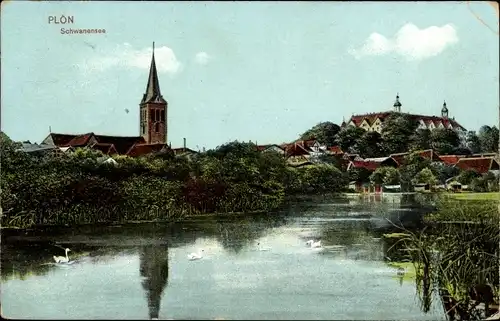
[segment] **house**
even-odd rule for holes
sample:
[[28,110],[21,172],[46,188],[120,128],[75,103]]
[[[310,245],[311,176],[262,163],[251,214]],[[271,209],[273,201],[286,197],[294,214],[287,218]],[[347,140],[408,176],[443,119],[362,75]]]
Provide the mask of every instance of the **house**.
[[464,155],[441,155],[440,158],[445,164],[455,166],[453,165],[457,164],[460,159],[467,157]]
[[170,147],[166,144],[160,143],[156,143],[158,144],[134,144],[126,153],[127,156],[132,157],[137,157],[144,156],[149,154],[161,152],[170,150]]
[[373,171],[382,166],[398,167],[398,163],[391,157],[380,157],[378,158],[368,158],[361,160],[356,160],[350,161],[350,162],[347,168],[348,171],[354,168],[364,168]]
[[50,145],[54,145],[60,147],[71,147],[75,148],[80,147],[86,147],[100,150],[112,154],[114,153],[122,155],[126,155],[130,148],[135,144],[145,144],[146,142],[142,136],[116,136],[98,135],[91,132],[90,133],[69,135],[68,134],[51,133],[41,142]]
[[62,148],[70,148],[85,147],[101,151],[106,155],[142,155],[147,151],[156,151],[160,150],[166,146],[167,140],[167,115],[168,103],[161,94],[154,53],[154,42],[153,45],[153,50],[146,89],[139,104],[139,116],[137,120],[138,136],[112,136],[96,134],[92,132],[75,134],[61,133],[50,133],[41,143]]
[[266,145],[256,145],[257,150],[260,152],[275,152],[284,156],[285,154],[285,148],[282,147],[282,146],[274,144],[268,144]]
[[332,147],[327,147],[325,152],[330,155],[343,155],[344,153],[340,147],[341,146],[330,146]]
[[[416,153],[421,157],[429,160],[432,162],[441,162],[442,160],[440,155],[432,149],[429,149],[425,150],[420,150],[411,152],[412,153]],[[403,152],[405,153],[396,153],[389,155],[398,163],[398,167],[399,166],[403,165],[405,159],[409,154],[410,156],[410,152]]]
[[30,154],[34,155],[41,156],[49,154],[63,154],[63,152],[58,148],[56,146],[44,144],[34,144],[27,142],[23,142],[22,144],[21,142],[21,147],[16,150],[19,151]]
[[491,170],[499,170],[500,168],[498,161],[493,157],[466,157],[464,158],[460,158],[458,162],[454,166],[463,170],[473,170],[480,174],[486,173]]
[[[441,111],[441,116],[431,116],[412,114],[407,114],[418,123],[418,129],[426,129],[433,130],[437,128],[446,128],[451,129],[457,132],[462,140],[465,141],[467,130],[454,119],[449,117],[449,109],[444,101]],[[359,127],[369,131],[376,131],[380,133],[382,130],[382,126],[385,120],[391,115],[395,113],[401,113],[402,104],[399,100],[399,96],[398,94],[392,110],[380,112],[354,115],[346,122],[342,123],[341,127],[352,126]]]
[[326,154],[326,146],[321,145],[315,140],[301,140],[285,145],[284,150],[284,154],[287,159],[288,163],[292,164],[295,166],[302,163],[306,162],[310,162],[315,163],[319,162],[319,157]]

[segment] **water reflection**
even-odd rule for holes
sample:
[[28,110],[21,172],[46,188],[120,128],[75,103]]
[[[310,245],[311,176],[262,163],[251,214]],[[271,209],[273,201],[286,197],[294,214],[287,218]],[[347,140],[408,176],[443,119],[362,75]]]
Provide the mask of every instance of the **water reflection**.
[[142,285],[147,297],[149,312],[149,318],[151,319],[158,318],[160,307],[161,298],[164,290],[168,283],[169,270],[168,261],[168,247],[165,245],[149,245],[141,247],[139,252],[140,266],[140,274],[142,278]]

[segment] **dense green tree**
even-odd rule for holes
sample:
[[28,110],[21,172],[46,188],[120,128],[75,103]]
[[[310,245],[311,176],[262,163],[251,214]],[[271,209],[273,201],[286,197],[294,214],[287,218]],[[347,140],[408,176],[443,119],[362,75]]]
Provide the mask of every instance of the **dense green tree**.
[[354,153],[358,153],[358,143],[361,138],[365,133],[367,131],[360,127],[351,126],[347,126],[339,131],[337,135],[337,142],[341,149],[346,152]]
[[369,158],[378,157],[384,156],[383,145],[383,141],[381,136],[379,132],[373,131],[366,131],[358,140],[356,145],[357,151],[361,157],[365,158]]
[[336,136],[340,130],[340,128],[338,125],[331,122],[323,122],[316,125],[302,134],[299,138],[303,140],[315,139],[321,144],[328,146],[333,146],[337,145]]
[[471,183],[474,178],[477,178],[481,176],[480,174],[473,170],[467,170],[460,172],[460,173],[457,178],[457,181],[462,184],[467,185]]
[[440,154],[443,155],[451,154],[454,150],[460,146],[460,138],[457,132],[451,129],[445,128],[437,128],[431,131],[431,147]]
[[473,154],[474,153],[480,153],[481,151],[481,141],[477,135],[474,131],[469,131],[467,134],[466,142],[467,146]]
[[432,134],[431,130],[424,128],[426,129],[419,128],[412,137],[411,140],[412,142],[410,146],[412,150],[424,150],[432,148]]
[[446,180],[456,176],[460,173],[460,171],[457,167],[447,164],[443,162],[433,162],[430,164],[430,168],[436,177],[439,182],[444,183],[446,182]]
[[417,174],[411,181],[415,184],[423,184],[436,185],[438,182],[431,169],[427,168],[424,168],[419,172]]
[[373,172],[363,167],[358,167],[360,168],[353,168],[349,170],[348,175],[349,182],[355,182],[362,183],[369,182],[370,180],[370,176]]
[[386,154],[399,153],[408,151],[410,147],[415,134],[415,132],[418,126],[418,122],[409,115],[408,114],[394,113],[385,119],[382,126],[381,135],[384,142],[384,150]]
[[481,152],[485,153],[492,152],[498,152],[499,144],[499,131],[497,127],[495,126],[491,127],[486,125],[480,128],[478,136],[481,146]]

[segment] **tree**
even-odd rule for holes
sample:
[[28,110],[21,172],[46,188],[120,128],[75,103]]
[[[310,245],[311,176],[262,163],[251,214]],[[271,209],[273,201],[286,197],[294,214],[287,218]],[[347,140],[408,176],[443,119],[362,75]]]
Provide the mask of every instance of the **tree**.
[[467,170],[463,171],[458,175],[457,180],[460,183],[464,185],[467,185],[471,183],[474,178],[480,177],[480,174],[473,170]]
[[486,125],[480,128],[478,136],[481,146],[481,152],[485,153],[492,152],[496,152],[498,151],[499,141],[499,131],[497,127],[495,126],[491,127]]
[[333,146],[337,145],[336,136],[340,130],[339,126],[331,122],[323,122],[316,125],[302,134],[299,138],[303,140],[315,139],[321,144],[328,146]]
[[366,130],[360,127],[350,126],[346,126],[348,127],[342,129],[338,132],[336,140],[338,144],[343,151],[354,153],[358,152],[358,145],[357,147],[358,142],[366,131]]
[[429,168],[424,168],[418,173],[412,181],[415,184],[425,184],[434,185],[437,183],[437,179]]
[[438,181],[443,183],[448,179],[456,176],[459,175],[460,171],[457,167],[441,162],[432,162],[430,165],[430,169],[431,169],[438,180]]
[[384,184],[389,185],[396,185],[400,184],[400,173],[398,169],[391,167],[386,167],[386,173],[384,179]]
[[416,152],[413,152],[406,156],[403,161],[402,165],[399,169],[401,180],[402,190],[408,191],[412,191],[412,185],[411,183],[413,179],[422,169],[430,167],[431,161],[421,156]]
[[366,131],[358,140],[357,145],[356,143],[357,148],[357,152],[364,158],[376,157],[380,157],[384,155],[384,153],[382,149],[383,145],[383,141],[381,136],[379,132],[373,131]]
[[473,154],[474,153],[480,153],[481,151],[481,141],[474,131],[469,131],[467,134],[466,142],[467,146]]
[[387,166],[383,166],[378,168],[370,175],[370,180],[373,184],[377,184],[396,185],[400,184],[400,175],[399,171],[395,168]]
[[358,167],[360,168],[352,168],[348,173],[348,177],[350,182],[353,181],[358,183],[362,183],[370,181],[370,176],[373,172],[363,167]]
[[430,130],[426,128],[425,129],[419,128],[415,133],[412,138],[411,140],[412,140],[411,148],[415,150],[423,150],[430,149],[432,141],[431,140],[431,130]]
[[457,132],[451,129],[445,128],[436,128],[431,133],[431,147],[435,150],[440,154],[444,155],[452,153],[454,149],[460,146],[460,138]]
[[411,144],[411,140],[414,136],[419,123],[409,115],[398,113],[393,113],[384,120],[382,127],[381,135],[384,142],[384,150],[386,154],[399,153],[408,151]]

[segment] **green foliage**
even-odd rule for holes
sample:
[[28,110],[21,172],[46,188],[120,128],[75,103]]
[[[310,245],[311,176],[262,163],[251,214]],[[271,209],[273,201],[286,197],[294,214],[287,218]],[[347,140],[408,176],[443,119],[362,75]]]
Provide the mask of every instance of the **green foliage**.
[[467,170],[463,171],[458,175],[457,180],[460,183],[464,185],[467,185],[471,183],[473,179],[480,177],[480,174],[473,170]]
[[404,152],[408,151],[411,145],[411,141],[419,124],[407,114],[393,113],[384,120],[382,127],[381,135],[384,142],[384,149],[387,154]]
[[443,128],[435,128],[431,133],[431,145],[433,149],[442,155],[451,154],[455,149],[459,147],[460,143],[460,138],[457,133],[457,132],[451,129]]
[[424,168],[419,172],[417,174],[412,181],[415,184],[425,184],[434,185],[438,182],[432,171],[428,168]]
[[362,128],[353,126],[347,126],[339,131],[337,135],[337,142],[341,149],[346,152],[355,153],[358,151],[358,142],[365,133],[367,131]]
[[481,151],[481,141],[474,131],[469,131],[467,134],[466,142],[468,147],[472,153],[480,153]]
[[374,184],[396,185],[400,184],[400,174],[398,170],[398,169],[391,167],[387,166],[383,166],[378,168],[370,175],[370,181]]
[[485,153],[490,152],[497,152],[499,147],[499,131],[497,127],[495,126],[491,127],[485,125],[480,128],[478,136],[480,142],[481,148],[481,152]]
[[[475,289],[489,287],[493,290],[493,294],[499,292],[499,258],[498,245],[500,238],[498,231],[499,218],[497,208],[497,203],[493,201],[459,201],[448,198],[440,198],[437,203],[437,212],[427,217],[427,221],[432,223],[432,228],[416,233],[408,231],[399,240],[403,245],[402,250],[409,255],[415,267],[416,275],[416,283],[423,310],[429,311],[435,291],[440,297],[450,296],[454,302],[446,306],[450,319],[454,319],[453,314],[459,315],[461,320],[480,320],[486,317],[479,315],[480,310],[476,307],[478,303],[493,304],[495,299],[494,295],[488,299],[487,296],[477,296]],[[475,305],[470,304],[472,300],[478,301]]]
[[102,153],[83,148],[76,150],[74,154],[52,155],[37,157],[16,150],[19,146],[2,135],[2,169],[0,183],[3,215],[0,223],[6,227],[30,227],[40,225],[69,225],[108,222],[147,221],[170,220],[203,213],[251,211],[267,211],[275,209],[283,203],[286,194],[337,192],[345,187],[344,175],[333,166],[315,166],[297,169],[288,167],[282,155],[270,152],[263,153],[257,152],[253,144],[234,142],[225,145],[191,159],[175,157],[168,153],[159,153],[137,158],[115,156],[117,165],[102,163]]
[[340,130],[339,126],[331,122],[323,122],[316,125],[302,134],[299,138],[303,140],[315,139],[321,144],[328,146],[333,146],[337,145],[336,136]]

